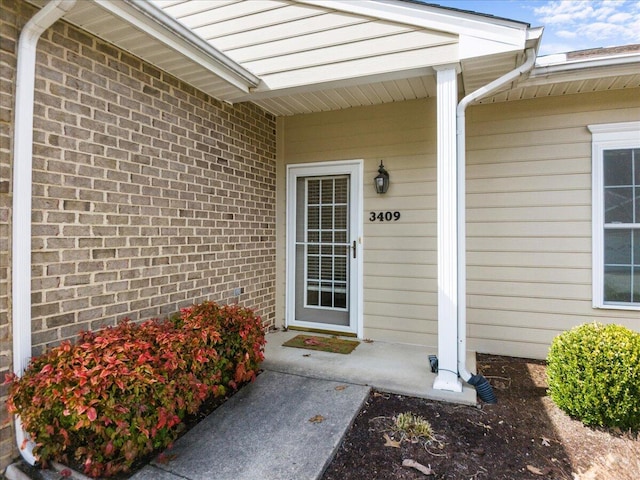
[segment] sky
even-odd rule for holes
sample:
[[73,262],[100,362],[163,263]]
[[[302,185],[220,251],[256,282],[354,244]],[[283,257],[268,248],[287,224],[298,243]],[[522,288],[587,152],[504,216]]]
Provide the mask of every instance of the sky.
[[545,27],[539,52],[539,56],[593,48],[616,46],[640,43],[640,0],[422,0],[427,3],[484,13],[529,23],[533,27]]

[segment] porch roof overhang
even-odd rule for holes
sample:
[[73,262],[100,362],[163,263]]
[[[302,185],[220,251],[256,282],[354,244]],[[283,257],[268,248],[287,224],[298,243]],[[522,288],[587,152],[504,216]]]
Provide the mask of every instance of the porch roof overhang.
[[[346,0],[117,0],[92,0],[78,3],[64,19],[158,67],[217,99],[231,103],[251,101],[277,116],[332,110],[436,96],[435,66],[456,64],[460,72],[459,93],[463,96],[521,64],[525,48],[537,48],[543,30],[521,22],[431,5],[413,0],[374,0],[354,2]],[[44,5],[46,0],[29,0],[36,5]]]
[[514,87],[482,100],[478,103],[489,103],[578,93],[635,88],[640,88],[640,44],[617,47],[600,48],[547,56],[538,58],[536,64],[527,79],[520,82]]

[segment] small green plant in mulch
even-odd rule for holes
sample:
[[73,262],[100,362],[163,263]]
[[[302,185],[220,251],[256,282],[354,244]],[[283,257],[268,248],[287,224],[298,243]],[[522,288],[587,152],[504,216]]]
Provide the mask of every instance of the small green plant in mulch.
[[334,353],[349,354],[359,345],[358,341],[347,340],[334,337],[329,337],[302,335],[298,335],[284,343],[283,346],[306,349],[324,351]]
[[415,443],[422,441],[426,441],[428,442],[434,440],[434,432],[430,423],[421,416],[409,412],[405,412],[394,417],[394,421],[393,430],[400,435],[400,441],[409,441]]

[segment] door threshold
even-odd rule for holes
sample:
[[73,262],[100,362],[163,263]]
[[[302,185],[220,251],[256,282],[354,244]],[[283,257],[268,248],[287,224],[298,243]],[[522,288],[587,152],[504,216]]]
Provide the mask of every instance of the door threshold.
[[344,337],[348,337],[357,338],[357,334],[354,333],[337,331],[324,329],[317,329],[304,327],[290,326],[286,328],[288,330],[315,333],[331,335]]

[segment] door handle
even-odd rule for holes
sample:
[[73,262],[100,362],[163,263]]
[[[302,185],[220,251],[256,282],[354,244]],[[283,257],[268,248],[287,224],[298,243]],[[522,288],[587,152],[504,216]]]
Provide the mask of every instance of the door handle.
[[353,254],[353,255],[354,260],[357,256],[357,245],[356,240],[353,240],[352,244]]

